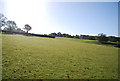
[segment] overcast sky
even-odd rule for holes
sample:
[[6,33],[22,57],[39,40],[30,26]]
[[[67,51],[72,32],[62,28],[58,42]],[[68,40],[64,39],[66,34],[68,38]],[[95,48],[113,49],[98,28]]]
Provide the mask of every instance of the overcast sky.
[[66,33],[74,35],[76,34],[81,35],[79,34],[97,35],[100,33],[105,33],[103,34],[117,36],[118,34],[118,4],[117,0],[113,2],[90,2],[84,2],[78,1],[80,2],[67,1],[59,2],[55,1],[49,2],[45,0],[0,0],[0,13],[2,13],[10,20],[12,20],[16,22],[18,27],[23,28],[25,24],[29,24],[32,28],[33,29],[29,32],[41,34],[48,34],[54,32],[58,33],[56,32]]

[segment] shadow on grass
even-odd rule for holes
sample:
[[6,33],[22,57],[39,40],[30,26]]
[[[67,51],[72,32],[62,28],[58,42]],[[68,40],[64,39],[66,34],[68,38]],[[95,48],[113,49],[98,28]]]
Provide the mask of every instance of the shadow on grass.
[[94,41],[85,41],[83,42],[95,44],[102,45],[110,46],[120,48],[120,42],[113,42],[101,43],[96,40],[92,40]]
[[[109,42],[105,43],[101,43],[104,45],[106,45],[116,47],[120,48],[120,43],[116,42],[115,43]],[[101,44],[100,42],[99,44]]]
[[115,45],[115,46],[119,44],[115,43],[108,42],[103,44],[114,45]]

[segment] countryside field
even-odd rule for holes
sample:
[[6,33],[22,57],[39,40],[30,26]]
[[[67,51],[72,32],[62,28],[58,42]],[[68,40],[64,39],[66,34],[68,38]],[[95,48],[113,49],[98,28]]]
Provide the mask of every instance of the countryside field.
[[57,38],[53,39],[51,38],[37,37],[18,35],[11,35],[3,34],[2,37],[2,65],[3,63],[2,72],[2,78],[5,79],[117,79],[118,77],[118,48],[110,46],[101,45],[92,43],[88,43],[90,42],[97,42],[89,39],[89,42],[86,42],[87,40],[78,39],[66,38]]

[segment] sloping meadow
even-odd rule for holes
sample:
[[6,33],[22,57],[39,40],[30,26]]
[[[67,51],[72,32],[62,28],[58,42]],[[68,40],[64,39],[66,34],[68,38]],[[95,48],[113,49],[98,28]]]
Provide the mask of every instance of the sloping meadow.
[[2,78],[5,79],[117,79],[118,77],[118,50],[119,48],[89,43],[82,42],[85,41],[80,39],[62,38],[54,38],[56,39],[41,37],[34,37],[18,35],[7,35],[3,34],[2,37],[2,65],[3,63],[2,72]]

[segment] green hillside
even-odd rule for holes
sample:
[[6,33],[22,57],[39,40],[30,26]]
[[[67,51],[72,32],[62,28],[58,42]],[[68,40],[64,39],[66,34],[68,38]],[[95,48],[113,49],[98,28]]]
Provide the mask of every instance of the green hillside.
[[[117,79],[118,73],[118,48],[110,46],[101,45],[93,43],[86,42],[86,40],[67,38],[59,38],[51,39],[53,38],[36,37],[32,37],[20,35],[7,35],[3,34],[2,37],[2,61],[3,65],[2,70],[3,73],[2,78],[5,79]],[[97,41],[89,40],[91,42],[95,42]]]

